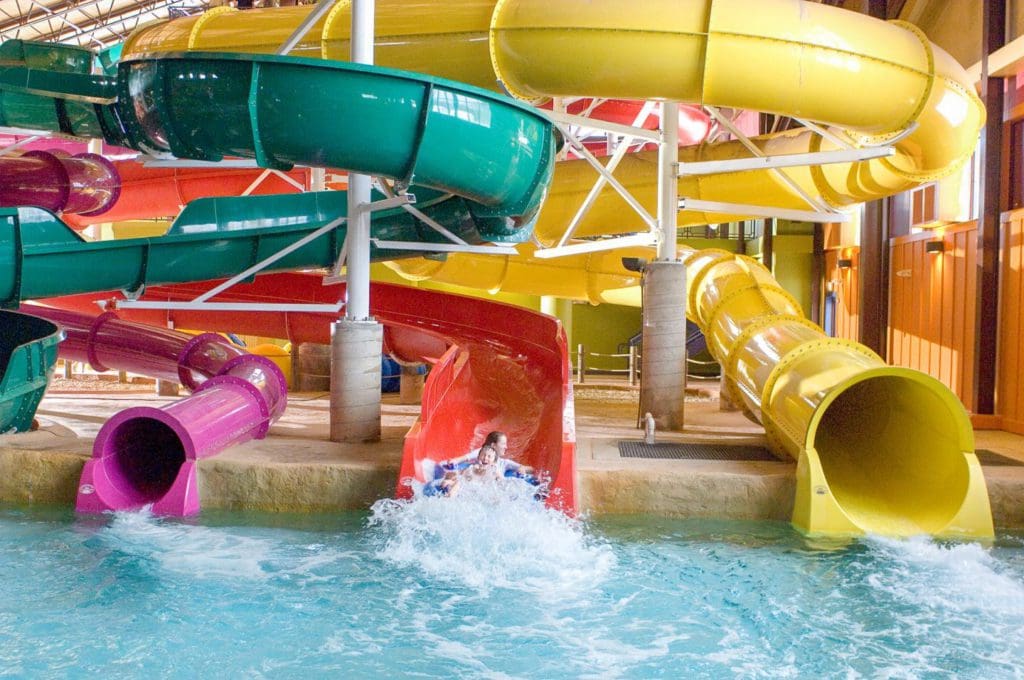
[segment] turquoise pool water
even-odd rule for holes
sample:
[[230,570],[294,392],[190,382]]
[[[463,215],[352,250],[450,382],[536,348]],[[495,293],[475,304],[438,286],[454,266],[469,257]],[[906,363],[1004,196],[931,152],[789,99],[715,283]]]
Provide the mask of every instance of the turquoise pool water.
[[138,513],[77,520],[70,512],[0,508],[0,677],[248,677],[676,678],[681,677],[930,677],[995,678],[1024,676],[1024,541],[1019,535],[1002,535],[993,546],[873,539],[834,545],[811,544],[784,524],[628,519],[575,523],[526,501],[505,501],[480,494],[451,499],[427,499],[410,504],[380,503],[371,514],[307,517],[206,513],[195,521],[165,520]]

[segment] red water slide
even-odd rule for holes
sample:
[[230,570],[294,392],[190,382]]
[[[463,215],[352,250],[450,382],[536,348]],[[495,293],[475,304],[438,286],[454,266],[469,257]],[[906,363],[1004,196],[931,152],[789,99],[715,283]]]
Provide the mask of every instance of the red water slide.
[[[574,515],[578,508],[575,480],[575,439],[573,403],[566,337],[557,319],[528,310],[485,300],[374,282],[371,291],[371,312],[385,325],[387,350],[408,361],[426,361],[434,364],[424,389],[421,416],[405,439],[397,496],[409,496],[408,479],[422,481],[420,461],[445,459],[477,448],[491,429],[508,432],[510,457],[550,474],[551,488],[548,504]],[[165,311],[121,309],[118,316],[151,324],[287,338],[293,342],[328,343],[335,314],[299,312],[217,312],[190,310]],[[260,303],[335,303],[345,295],[344,284],[324,285],[320,276],[291,273],[263,275],[250,284],[240,284],[218,297],[216,301]],[[215,283],[148,287],[144,301],[183,301],[195,298]],[[46,300],[42,303],[71,310],[96,311],[96,299],[119,299],[121,295],[87,294]]]

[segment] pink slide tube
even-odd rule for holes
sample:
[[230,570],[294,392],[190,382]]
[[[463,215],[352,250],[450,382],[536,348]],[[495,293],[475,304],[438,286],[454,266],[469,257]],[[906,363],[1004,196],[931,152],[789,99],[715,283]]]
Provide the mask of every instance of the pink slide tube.
[[102,156],[89,153],[81,153],[73,156],[63,151],[55,150],[51,152],[35,150],[14,157],[0,157],[0,206],[38,206],[51,211],[93,216],[106,212],[118,199],[120,194],[120,179],[114,164]]
[[235,444],[265,437],[272,423],[282,415],[287,403],[285,376],[271,360],[246,353],[215,334],[191,335],[119,319],[111,312],[96,316],[26,304],[22,310],[62,325],[68,337],[59,349],[62,358],[89,363],[95,370],[124,370],[182,383],[194,394],[165,407],[137,406],[122,411],[105,423],[95,439],[92,458],[86,463],[79,486],[75,509],[91,513],[113,510],[132,510],[151,505],[155,514],[182,516],[198,513],[200,505],[196,480],[196,461],[215,455]]

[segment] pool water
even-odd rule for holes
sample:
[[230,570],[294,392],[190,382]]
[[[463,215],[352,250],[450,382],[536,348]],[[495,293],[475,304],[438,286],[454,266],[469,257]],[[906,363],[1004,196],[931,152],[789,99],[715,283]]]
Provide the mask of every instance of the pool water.
[[542,508],[525,496],[511,499],[491,489],[477,489],[452,499],[430,498],[407,503],[381,501],[371,512],[316,517],[206,513],[191,521],[161,519],[142,513],[76,519],[69,511],[0,507],[0,677],[73,677],[96,673],[105,678],[292,677],[648,678],[653,677],[936,677],[988,678],[1024,677],[1024,536],[1003,534],[992,546],[869,538],[845,544],[808,542],[786,524],[623,518],[576,522]]

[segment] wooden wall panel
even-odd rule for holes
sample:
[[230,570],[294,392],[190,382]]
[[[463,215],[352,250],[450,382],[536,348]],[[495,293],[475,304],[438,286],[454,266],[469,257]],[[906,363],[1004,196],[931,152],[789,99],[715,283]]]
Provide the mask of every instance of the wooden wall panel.
[[1024,434],[1024,382],[1020,375],[1024,367],[1024,340],[1021,336],[1023,331],[1021,298],[1024,290],[1024,211],[1014,211],[1004,216],[1001,232],[1000,263],[1000,280],[998,366],[996,386],[996,413],[1002,417],[1003,429]]
[[[890,364],[913,368],[928,373],[951,388],[969,410],[973,406],[974,307],[973,298],[976,279],[976,223],[968,223],[943,230],[896,238],[891,241],[890,309],[888,347]],[[935,254],[926,252],[926,243],[942,239],[945,251]]]

